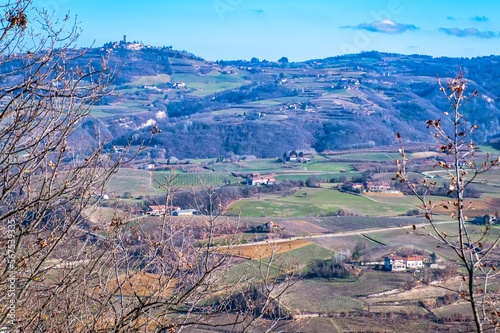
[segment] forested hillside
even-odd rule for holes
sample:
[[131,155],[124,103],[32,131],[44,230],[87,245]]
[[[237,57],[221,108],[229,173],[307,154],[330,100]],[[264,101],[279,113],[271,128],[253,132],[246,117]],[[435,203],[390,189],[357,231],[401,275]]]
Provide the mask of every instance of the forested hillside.
[[478,89],[479,97],[466,106],[466,113],[471,121],[481,127],[475,138],[477,142],[498,144],[500,110],[497,98],[500,94],[500,70],[497,65],[500,57],[494,56],[470,59],[462,58],[433,58],[428,56],[390,54],[371,52],[308,61],[303,63],[273,62],[254,58],[250,61],[205,61],[187,52],[174,51],[169,47],[162,48],[142,47],[137,50],[110,43],[102,48],[89,50],[82,61],[109,55],[111,65],[119,72],[115,81],[115,96],[99,101],[94,110],[95,119],[83,124],[79,136],[93,136],[96,124],[109,139],[109,146],[125,145],[134,138],[147,137],[151,126],[157,126],[163,133],[154,136],[152,146],[165,152],[165,157],[189,158],[237,155],[252,155],[258,157],[274,157],[293,149],[335,150],[395,144],[395,132],[402,132],[407,141],[431,142],[425,123],[429,119],[439,119],[448,106],[439,89],[437,76],[443,81],[457,74],[461,67],[470,81],[470,90]]

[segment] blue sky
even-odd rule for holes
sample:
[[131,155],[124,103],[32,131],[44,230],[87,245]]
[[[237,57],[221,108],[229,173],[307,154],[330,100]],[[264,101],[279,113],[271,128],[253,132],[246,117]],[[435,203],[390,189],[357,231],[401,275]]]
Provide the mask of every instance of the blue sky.
[[126,34],[129,41],[139,41],[156,46],[172,46],[177,49],[190,51],[208,60],[229,59],[249,59],[253,57],[275,61],[284,55],[294,61],[313,59],[371,50],[409,54],[417,53],[438,56],[467,57],[500,54],[500,0],[455,1],[417,0],[301,0],[145,0],[141,1],[123,0],[35,0],[38,4],[55,11],[56,16],[64,17],[68,12],[77,19],[83,31],[78,44],[86,47],[94,42],[98,46],[110,41],[118,41]]

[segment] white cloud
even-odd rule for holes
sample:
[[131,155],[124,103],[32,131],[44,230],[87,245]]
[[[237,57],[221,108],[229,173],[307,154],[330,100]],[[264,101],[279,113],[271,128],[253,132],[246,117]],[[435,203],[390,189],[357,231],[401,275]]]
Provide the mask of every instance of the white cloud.
[[413,24],[405,24],[397,23],[391,20],[386,19],[381,21],[376,21],[369,23],[363,23],[358,25],[350,28],[361,29],[373,32],[377,32],[381,33],[392,34],[402,33],[411,30],[415,30],[419,29]]

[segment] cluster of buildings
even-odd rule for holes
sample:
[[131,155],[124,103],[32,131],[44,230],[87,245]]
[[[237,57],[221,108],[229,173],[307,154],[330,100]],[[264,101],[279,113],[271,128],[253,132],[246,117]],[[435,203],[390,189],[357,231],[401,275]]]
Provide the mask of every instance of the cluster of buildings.
[[270,176],[251,175],[251,176],[248,177],[246,183],[249,185],[254,186],[267,185],[271,185],[275,183],[276,181],[274,177]]
[[[454,159],[446,158],[446,159],[437,157],[436,160],[441,162],[445,163],[448,168],[452,168],[455,164],[455,160]],[[472,166],[467,160],[458,160],[457,163],[458,167],[461,168],[468,168]]]
[[272,232],[281,230],[282,228],[280,225],[271,221],[268,222],[263,224],[256,227],[256,231],[259,232]]
[[287,160],[291,162],[306,163],[311,161],[311,159],[309,157],[303,156],[302,157],[294,155],[291,155]]
[[351,191],[352,190],[355,190],[363,192],[365,191],[370,192],[382,192],[393,191],[393,189],[388,182],[382,181],[368,181],[370,182],[362,183],[350,183],[349,187]]
[[114,49],[121,48],[127,49],[130,50],[136,50],[134,51],[141,50],[146,48],[150,48],[150,46],[146,46],[142,43],[133,42],[129,42],[127,41],[127,37],[125,34],[122,41],[117,41],[113,43],[107,44],[110,47]]
[[360,83],[358,79],[350,78],[343,78],[338,82],[337,86],[332,86],[332,88],[336,89],[340,89],[351,90],[352,87],[355,86],[357,87],[360,86]]
[[[173,88],[177,89],[184,88],[186,87],[186,83],[179,81],[175,82],[166,84],[168,88]],[[169,91],[167,90],[161,89],[155,86],[148,85],[144,85],[143,88],[147,90],[153,90],[161,93],[162,92]]]
[[175,82],[172,84],[173,88],[177,88],[177,89],[181,88],[185,88],[186,86],[187,85],[183,82],[179,81],[177,82]]
[[384,265],[385,269],[391,271],[404,271],[408,269],[414,269],[423,268],[424,260],[424,256],[407,256],[405,257],[392,255],[385,258]]
[[147,90],[151,90],[156,91],[162,93],[160,92],[164,92],[164,90],[157,87],[156,86],[144,85],[143,88]]
[[322,109],[322,105],[321,104],[301,103],[290,103],[292,104],[287,104],[280,107],[279,109],[280,111],[293,110],[299,110],[301,109],[307,111],[312,111],[315,109]]
[[156,205],[152,205],[154,206],[149,206],[146,210],[146,215],[157,216],[167,215],[176,216],[189,216],[200,215],[198,211],[194,209],[181,209],[180,207],[176,206]]

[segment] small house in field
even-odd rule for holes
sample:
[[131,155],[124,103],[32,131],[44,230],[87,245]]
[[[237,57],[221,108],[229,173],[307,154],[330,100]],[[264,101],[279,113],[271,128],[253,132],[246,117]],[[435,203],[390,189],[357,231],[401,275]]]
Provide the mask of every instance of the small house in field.
[[291,162],[304,163],[310,162],[311,160],[310,158],[305,156],[300,156],[292,155],[287,159]]
[[247,180],[247,184],[253,186],[266,185],[270,185],[275,183],[276,181],[274,177],[254,176],[250,176]]
[[311,161],[309,157],[298,157],[296,161],[300,163],[306,163]]
[[268,222],[263,224],[257,227],[256,230],[259,232],[271,232],[282,229],[281,228],[280,225],[271,221]]
[[180,207],[176,206],[172,206],[160,205],[152,205],[154,206],[149,206],[147,209],[146,214],[151,215],[159,216],[160,215],[173,215],[173,213],[180,210]]
[[156,166],[153,164],[148,164],[144,166],[144,169],[152,169]]
[[271,221],[268,222],[264,225],[268,232],[269,230],[270,232],[276,230],[280,229],[280,225]]
[[483,215],[485,216],[481,216],[475,217],[475,218],[474,222],[479,225],[492,225],[497,224],[499,223],[499,219],[498,216],[494,215]]
[[385,263],[384,265],[387,270],[394,271],[402,271],[406,270],[406,265],[404,261],[404,258],[400,256],[389,256],[385,258]]
[[125,148],[122,148],[114,146],[113,147],[112,149],[114,153],[119,154],[124,152],[125,150]]
[[176,82],[173,84],[174,88],[182,88],[186,87],[186,84],[183,82]]
[[364,190],[365,188],[363,184],[361,183],[351,183],[350,185],[350,189],[353,190],[365,191]]
[[409,256],[405,257],[397,256],[389,256],[385,258],[384,265],[385,269],[392,271],[404,271],[408,269],[413,269],[422,268],[424,260],[423,256]]
[[367,182],[366,187],[367,191],[372,191],[370,192],[377,191],[387,191],[391,189],[390,184],[386,182],[380,181],[378,182]]
[[414,268],[422,268],[423,266],[424,258],[421,256],[414,256],[410,257],[407,257],[403,259],[405,260],[407,269]]
[[[452,168],[454,166],[455,162],[455,160],[451,159],[437,159],[440,160],[442,162],[444,162],[448,168]],[[467,160],[459,160],[457,163],[458,167],[461,168],[465,168],[469,167],[469,164]]]
[[160,215],[165,214],[166,208],[166,206],[164,205],[154,205],[148,207],[146,213],[149,215]]
[[102,195],[102,196],[99,194],[95,194],[91,197],[94,199],[99,200],[109,200],[109,195],[105,194]]
[[183,210],[177,210],[172,213],[173,216],[192,216],[199,215],[199,213],[197,210],[193,209],[185,209]]

